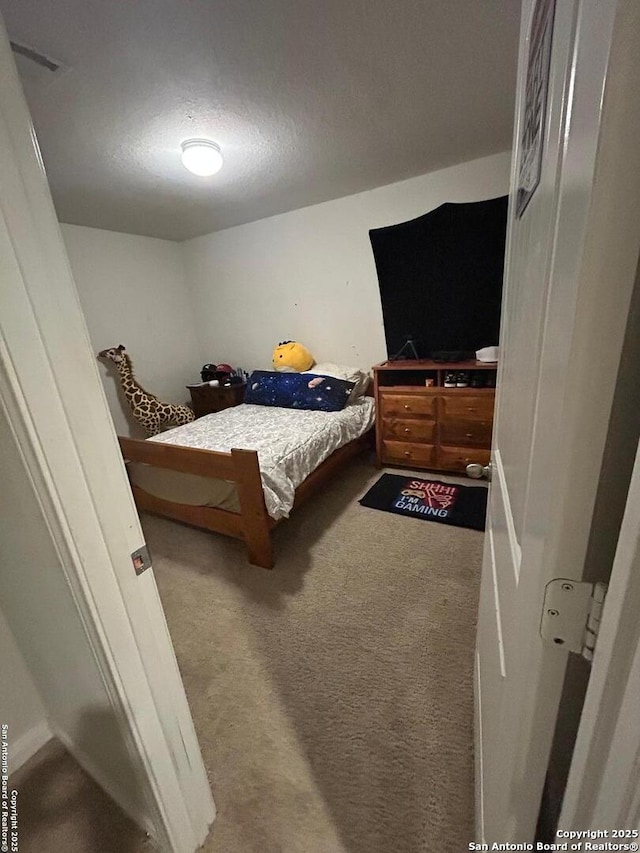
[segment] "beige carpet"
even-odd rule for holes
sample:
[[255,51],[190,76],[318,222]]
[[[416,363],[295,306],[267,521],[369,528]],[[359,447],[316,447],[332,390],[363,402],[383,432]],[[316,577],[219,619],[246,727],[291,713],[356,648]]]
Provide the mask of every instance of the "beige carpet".
[[80,767],[58,742],[52,740],[11,777],[10,788],[18,790],[19,853],[152,853],[152,849],[142,832]]
[[362,460],[357,462],[275,531],[276,567],[272,572],[248,566],[241,543],[148,516],[143,521],[164,606],[218,808],[218,817],[205,849],[209,853],[460,853],[473,838],[472,665],[482,533],[359,507],[357,500],[380,474]]

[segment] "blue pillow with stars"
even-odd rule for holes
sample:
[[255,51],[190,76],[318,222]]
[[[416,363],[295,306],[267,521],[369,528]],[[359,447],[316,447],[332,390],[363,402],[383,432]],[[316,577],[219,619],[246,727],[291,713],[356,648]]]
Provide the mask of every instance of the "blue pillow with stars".
[[244,402],[253,404],[294,409],[332,412],[342,410],[348,402],[350,394],[356,384],[337,378],[318,374],[270,371],[254,371],[247,381]]

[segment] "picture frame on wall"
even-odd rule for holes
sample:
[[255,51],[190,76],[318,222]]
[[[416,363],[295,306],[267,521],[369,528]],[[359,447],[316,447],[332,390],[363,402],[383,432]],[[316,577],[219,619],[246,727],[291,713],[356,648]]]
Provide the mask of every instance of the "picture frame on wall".
[[520,219],[526,209],[540,181],[549,78],[553,27],[555,8],[555,0],[536,0],[532,14],[529,32],[529,42],[524,111],[520,144],[521,155],[518,176],[518,186],[516,206],[516,216]]

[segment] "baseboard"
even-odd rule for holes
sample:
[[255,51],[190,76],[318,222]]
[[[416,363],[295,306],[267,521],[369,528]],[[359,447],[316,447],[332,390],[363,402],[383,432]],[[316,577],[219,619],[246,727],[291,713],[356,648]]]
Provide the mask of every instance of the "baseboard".
[[53,734],[63,745],[87,774],[95,781],[122,810],[137,825],[153,839],[157,838],[156,828],[147,815],[139,811],[129,802],[121,796],[119,791],[85,751],[77,746],[65,733],[53,727]]
[[14,740],[9,740],[9,775],[15,773],[47,743],[52,739],[53,735],[51,729],[45,719]]

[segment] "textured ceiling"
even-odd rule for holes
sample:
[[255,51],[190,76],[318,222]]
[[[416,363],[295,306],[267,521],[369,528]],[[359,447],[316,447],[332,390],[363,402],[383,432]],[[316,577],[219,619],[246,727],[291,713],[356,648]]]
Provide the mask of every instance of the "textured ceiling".
[[[520,3],[515,0],[46,0],[0,0],[0,7],[11,39],[36,49],[67,67],[56,75],[22,74],[60,220],[66,222],[179,240],[379,186],[510,147]],[[219,142],[226,162],[220,174],[210,178],[191,176],[180,163],[180,143],[184,138],[205,136]]]

